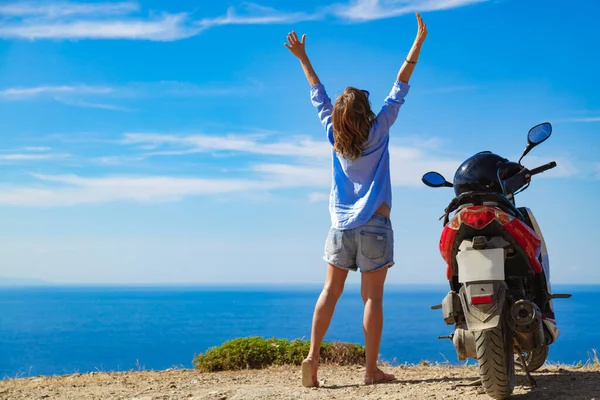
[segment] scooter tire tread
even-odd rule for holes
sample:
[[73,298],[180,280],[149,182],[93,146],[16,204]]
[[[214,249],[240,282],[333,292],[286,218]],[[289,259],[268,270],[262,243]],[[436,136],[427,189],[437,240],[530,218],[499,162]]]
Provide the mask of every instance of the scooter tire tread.
[[476,347],[480,375],[485,392],[491,397],[495,399],[501,400],[510,396],[514,389],[514,359],[512,345],[510,349],[505,348],[505,343],[512,343],[509,329],[503,324],[494,329],[475,333]]

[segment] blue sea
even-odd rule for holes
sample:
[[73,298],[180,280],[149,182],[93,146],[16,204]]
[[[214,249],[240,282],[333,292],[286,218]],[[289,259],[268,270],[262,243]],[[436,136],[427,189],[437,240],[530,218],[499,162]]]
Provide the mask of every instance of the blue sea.
[[[172,367],[191,368],[193,356],[232,338],[254,336],[289,338],[309,338],[313,308],[320,291],[318,286],[281,286],[195,287],[56,287],[0,288],[0,378],[96,371],[119,371],[135,369],[164,369]],[[384,334],[380,353],[385,360],[414,363],[422,360],[458,362],[450,340],[438,340],[437,336],[449,334],[452,330],[442,320],[440,311],[431,311],[429,306],[440,303],[447,290],[447,286],[398,286],[388,285],[386,289]],[[567,363],[586,362],[592,349],[600,349],[600,286],[556,286],[553,291],[573,293],[572,299],[554,301],[561,337],[550,349],[550,360]],[[348,285],[338,305],[326,340],[338,340],[362,343],[362,302],[357,285]]]

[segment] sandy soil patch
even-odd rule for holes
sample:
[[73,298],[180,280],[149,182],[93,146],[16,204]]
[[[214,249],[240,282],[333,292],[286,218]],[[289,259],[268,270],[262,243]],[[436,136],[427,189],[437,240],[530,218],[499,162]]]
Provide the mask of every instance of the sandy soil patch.
[[[397,367],[385,369],[396,375],[398,381],[374,386],[360,385],[365,369],[357,367],[332,367],[324,366],[319,378],[325,380],[325,387],[317,389],[301,388],[299,368],[283,367],[262,370],[214,373],[202,373],[192,370],[149,371],[143,372],[78,374],[58,377],[38,377],[0,381],[0,398],[13,400],[58,399],[89,400],[93,399],[162,400],[179,399],[208,400],[259,399],[413,399],[488,399],[480,386],[466,386],[478,378],[475,368],[433,366]],[[547,367],[535,373],[538,387],[530,388],[524,375],[518,374],[514,399],[541,399],[600,400],[600,366],[576,368]]]

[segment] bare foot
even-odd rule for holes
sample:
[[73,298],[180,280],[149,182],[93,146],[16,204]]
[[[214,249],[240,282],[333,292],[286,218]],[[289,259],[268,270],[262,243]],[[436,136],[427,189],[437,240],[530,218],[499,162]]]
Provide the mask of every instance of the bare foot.
[[379,369],[377,369],[375,373],[366,373],[365,376],[365,385],[372,385],[377,383],[388,382],[394,380],[395,380],[395,376],[391,374],[388,374],[384,372]]
[[302,385],[306,387],[319,387],[320,383],[317,378],[318,366],[318,362],[310,358],[306,358],[302,363]]

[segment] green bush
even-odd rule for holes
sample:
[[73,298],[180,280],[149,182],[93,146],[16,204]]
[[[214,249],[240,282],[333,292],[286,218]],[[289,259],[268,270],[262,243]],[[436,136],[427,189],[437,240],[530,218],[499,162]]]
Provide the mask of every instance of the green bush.
[[[249,337],[247,338],[240,338],[225,342],[223,345],[208,349],[205,353],[195,356],[193,362],[196,368],[203,372],[211,372],[231,370],[254,369],[259,369],[274,365],[299,365],[309,352],[310,341],[279,339],[273,338],[267,339],[259,337]],[[363,346],[355,344],[339,342],[323,343],[321,347],[320,363],[324,364],[347,365],[365,364],[365,351]]]

